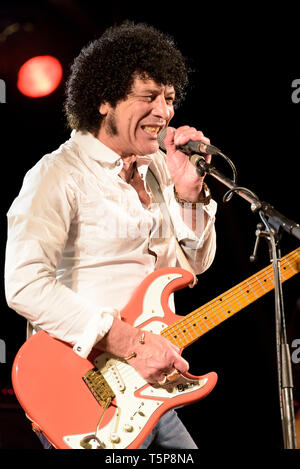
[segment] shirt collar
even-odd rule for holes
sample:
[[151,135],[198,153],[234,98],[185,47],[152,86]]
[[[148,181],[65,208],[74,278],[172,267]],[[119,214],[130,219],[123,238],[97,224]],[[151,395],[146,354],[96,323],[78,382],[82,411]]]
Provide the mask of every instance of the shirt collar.
[[71,138],[84,150],[87,155],[93,159],[102,163],[107,164],[115,165],[117,161],[121,160],[121,157],[91,134],[92,133],[86,132],[73,130],[71,134]]
[[[112,169],[117,166],[121,171],[123,165],[122,158],[115,152],[105,145],[99,140],[90,133],[81,131],[73,130],[71,134],[71,139],[78,144],[80,148],[84,150],[87,155],[91,158],[97,161],[101,164],[109,167]],[[145,156],[137,156],[137,160],[138,166],[143,165],[147,166],[151,163],[152,159],[151,155],[147,155]]]

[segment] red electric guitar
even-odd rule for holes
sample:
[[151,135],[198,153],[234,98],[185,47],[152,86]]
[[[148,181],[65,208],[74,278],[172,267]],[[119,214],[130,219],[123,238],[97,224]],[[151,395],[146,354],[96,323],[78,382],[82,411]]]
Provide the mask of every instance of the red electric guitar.
[[[129,363],[108,353],[102,353],[94,349],[87,360],[79,357],[68,344],[53,338],[44,331],[40,331],[32,336],[20,349],[14,361],[12,375],[14,390],[19,401],[35,428],[40,429],[54,447],[60,449],[102,448],[107,449],[132,449],[140,446],[160,418],[167,410],[196,402],[209,394],[217,383],[217,374],[212,372],[202,376],[180,375],[172,381],[162,386],[148,384]],[[121,312],[122,318],[134,326],[160,334],[176,345],[182,350],[213,328],[274,288],[272,266],[271,265],[184,317],[174,314],[169,307],[168,302],[171,293],[188,285],[192,280],[192,274],[180,268],[165,268],[150,274],[139,286],[128,304]],[[281,273],[282,281],[286,280],[300,271],[300,247],[281,259]]]

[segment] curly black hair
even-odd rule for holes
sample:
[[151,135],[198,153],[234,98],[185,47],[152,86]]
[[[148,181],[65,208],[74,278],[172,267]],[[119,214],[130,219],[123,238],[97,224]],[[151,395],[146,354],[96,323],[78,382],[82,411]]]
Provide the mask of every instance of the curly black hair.
[[66,92],[65,111],[69,126],[73,129],[92,132],[96,134],[100,127],[103,116],[99,112],[100,103],[107,102],[113,107],[121,100],[125,99],[131,89],[135,77],[149,78],[160,84],[173,86],[176,94],[175,107],[183,100],[188,79],[188,67],[182,54],[176,47],[172,38],[151,26],[141,23],[135,24],[131,22],[126,22],[120,25],[108,28],[99,39],[93,41],[83,48],[71,67],[71,74],[67,83]]

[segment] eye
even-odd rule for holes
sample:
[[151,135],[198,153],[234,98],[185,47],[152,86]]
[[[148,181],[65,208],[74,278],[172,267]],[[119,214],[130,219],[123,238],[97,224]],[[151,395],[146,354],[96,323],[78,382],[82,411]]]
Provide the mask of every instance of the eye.
[[174,101],[174,97],[166,97],[165,99],[168,104],[173,105]]
[[152,102],[153,98],[154,99],[152,95],[144,95],[146,96],[141,96],[143,97],[141,98],[147,102]]

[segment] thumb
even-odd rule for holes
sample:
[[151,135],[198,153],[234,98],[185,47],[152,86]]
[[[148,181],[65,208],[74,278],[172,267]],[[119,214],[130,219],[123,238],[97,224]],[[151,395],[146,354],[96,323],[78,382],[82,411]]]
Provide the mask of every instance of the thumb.
[[167,149],[168,146],[168,149],[175,151],[176,147],[175,148],[174,138],[175,132],[175,128],[171,127],[167,127],[166,138],[165,136],[164,143]]
[[179,355],[178,356],[174,361],[174,365],[173,363],[174,368],[178,370],[178,371],[182,373],[186,373],[188,371],[189,367],[189,363],[183,358]]

